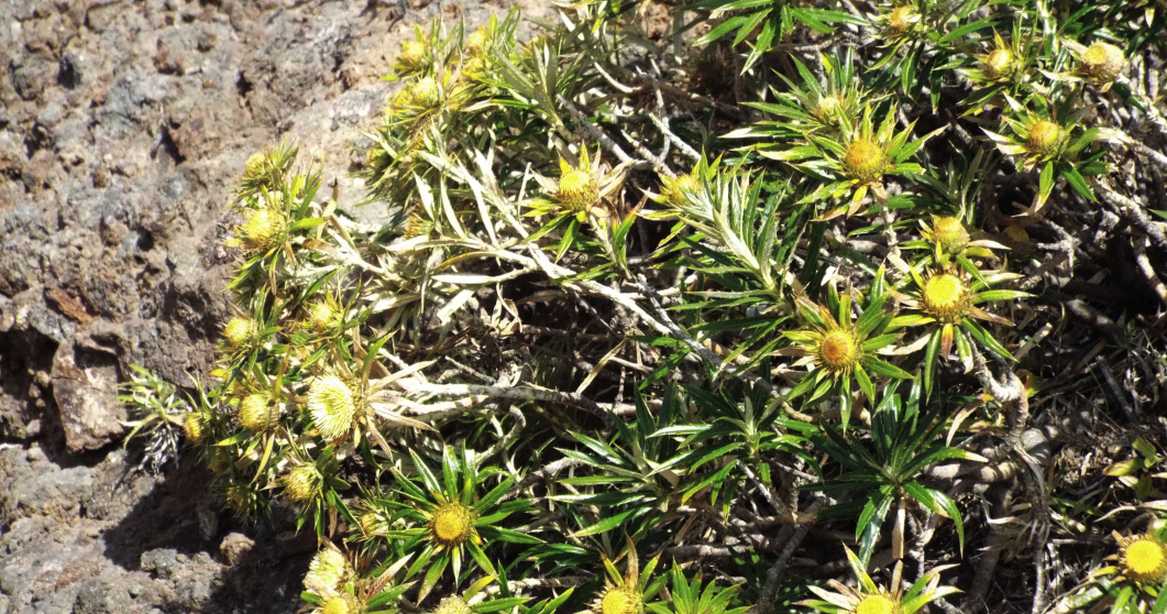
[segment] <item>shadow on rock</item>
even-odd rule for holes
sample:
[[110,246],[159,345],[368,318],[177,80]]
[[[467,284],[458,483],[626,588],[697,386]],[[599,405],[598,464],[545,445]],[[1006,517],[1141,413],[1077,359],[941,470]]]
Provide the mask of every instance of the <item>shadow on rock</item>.
[[159,607],[166,612],[233,612],[290,613],[295,611],[299,603],[300,584],[313,548],[312,536],[276,531],[267,522],[243,527],[232,518],[212,490],[208,470],[186,457],[179,467],[172,469],[114,526],[102,534],[106,557],[127,571],[147,573],[174,588]]

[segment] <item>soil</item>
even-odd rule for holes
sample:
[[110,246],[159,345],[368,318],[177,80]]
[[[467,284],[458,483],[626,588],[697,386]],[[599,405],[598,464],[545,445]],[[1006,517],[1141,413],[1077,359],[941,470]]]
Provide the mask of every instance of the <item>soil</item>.
[[364,196],[360,182],[349,174],[358,159],[352,145],[375,118],[394,85],[381,79],[402,39],[435,16],[478,22],[516,2],[196,0],[0,0],[0,371],[0,614],[30,612],[295,612],[300,582],[312,544],[275,521],[244,527],[225,513],[194,458],[180,458],[157,475],[140,469],[141,450],[121,445],[127,416],[115,394],[136,363],[180,384],[208,370],[220,326],[231,315],[223,288],[234,256],[220,246],[235,220],[226,203],[248,155],[285,138],[301,146],[301,159],[320,165],[342,205],[353,205]]

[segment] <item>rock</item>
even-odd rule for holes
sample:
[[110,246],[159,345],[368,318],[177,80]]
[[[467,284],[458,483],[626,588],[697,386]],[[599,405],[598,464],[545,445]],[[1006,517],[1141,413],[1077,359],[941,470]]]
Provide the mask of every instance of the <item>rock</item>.
[[61,345],[54,356],[51,371],[53,394],[68,448],[74,452],[102,448],[121,435],[125,429],[123,423],[127,418],[126,410],[117,398],[118,369],[116,357],[72,344]]
[[228,565],[233,566],[237,566],[251,551],[255,545],[255,541],[242,533],[233,532],[226,535],[220,544],[219,549],[221,555]]

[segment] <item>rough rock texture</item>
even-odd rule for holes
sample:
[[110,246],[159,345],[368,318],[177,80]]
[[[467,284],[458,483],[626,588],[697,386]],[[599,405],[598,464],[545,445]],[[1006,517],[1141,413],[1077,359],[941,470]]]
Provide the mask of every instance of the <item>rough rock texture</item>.
[[284,612],[296,609],[299,582],[311,543],[266,527],[236,527],[206,487],[206,477],[190,458],[158,477],[135,472],[135,452],[118,446],[125,414],[116,401],[116,382],[124,380],[131,364],[141,364],[178,383],[207,370],[220,324],[230,315],[222,289],[232,257],[219,246],[234,220],[225,206],[246,156],[285,137],[300,144],[305,157],[323,166],[343,204],[361,198],[361,185],[346,174],[354,159],[350,144],[378,111],[393,86],[379,79],[404,35],[436,14],[475,21],[514,2],[435,2],[410,0],[403,15],[395,1],[258,0],[0,0],[0,221],[0,566],[0,612]]

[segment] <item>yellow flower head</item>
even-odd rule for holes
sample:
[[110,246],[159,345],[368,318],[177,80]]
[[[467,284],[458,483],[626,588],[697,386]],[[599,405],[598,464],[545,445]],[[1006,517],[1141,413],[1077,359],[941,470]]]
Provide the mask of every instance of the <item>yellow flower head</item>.
[[361,514],[358,519],[358,523],[362,533],[365,535],[375,535],[379,533],[383,527],[381,517],[377,512],[369,510]]
[[824,334],[819,344],[818,353],[820,359],[827,368],[833,371],[844,370],[854,365],[859,356],[859,349],[856,338],[852,332],[842,329],[835,329]]
[[395,61],[395,69],[401,73],[409,73],[419,70],[424,67],[427,59],[428,52],[427,45],[422,41],[418,39],[412,39],[406,41],[402,46],[400,51]]
[[930,235],[933,241],[949,253],[955,253],[959,251],[970,241],[971,237],[959,218],[955,216],[933,216]]
[[1140,536],[1129,538],[1122,544],[1121,563],[1123,574],[1127,577],[1140,582],[1151,583],[1158,583],[1167,578],[1167,547],[1155,535],[1148,534]]
[[1063,135],[1063,129],[1057,124],[1049,120],[1041,119],[1030,125],[1026,142],[1027,148],[1033,153],[1044,155],[1052,154],[1057,150]]
[[467,36],[465,40],[464,47],[465,51],[471,54],[477,54],[482,52],[486,47],[490,39],[490,35],[485,27],[479,27]]
[[199,443],[202,439],[204,431],[204,421],[201,415],[195,412],[188,412],[183,421],[183,428],[186,438],[193,443]]
[[842,107],[843,102],[838,95],[832,94],[827,94],[820,97],[812,110],[812,114],[821,121],[825,121],[836,115]]
[[263,249],[271,246],[285,230],[285,223],[282,215],[268,207],[262,207],[251,212],[238,229],[237,237],[244,246],[250,249]]
[[901,5],[893,8],[889,15],[887,20],[888,28],[895,34],[902,34],[913,28],[920,20],[920,15],[914,6],[910,5]]
[[268,394],[260,392],[247,395],[241,402],[238,414],[240,424],[246,429],[253,432],[261,432],[272,428],[277,422],[279,415],[279,408],[272,401]]
[[321,614],[349,614],[354,610],[351,610],[347,599],[337,595],[326,600],[320,610]]
[[573,167],[564,160],[560,160],[561,175],[557,186],[556,199],[574,211],[587,211],[596,205],[599,199],[599,183],[592,171],[585,152],[581,157],[579,168]]
[[311,561],[303,582],[305,589],[318,595],[324,597],[337,595],[337,589],[349,569],[348,562],[340,551],[332,547],[327,547],[317,552]]
[[1096,84],[1107,84],[1122,74],[1125,67],[1126,61],[1123,51],[1119,48],[1107,42],[1099,41],[1090,45],[1081,56],[1080,72]]
[[426,76],[417,80],[410,85],[408,89],[408,99],[411,104],[427,109],[434,108],[440,100],[440,93],[437,80],[432,76]]
[[870,139],[861,137],[854,140],[847,146],[843,160],[844,169],[853,177],[863,182],[872,182],[877,180],[883,175],[887,162],[887,156],[882,146]]
[[330,305],[328,301],[322,300],[312,304],[308,310],[308,322],[311,327],[318,331],[323,331],[329,329],[335,324],[337,315],[335,309]]
[[926,279],[922,292],[924,310],[938,320],[945,322],[956,322],[962,317],[967,306],[967,290],[959,277],[944,272]]
[[338,439],[349,432],[356,414],[356,403],[353,392],[343,379],[334,375],[328,375],[315,378],[310,385],[307,396],[307,404],[313,423],[324,438],[328,440]]
[[433,614],[472,614],[473,610],[465,600],[458,596],[454,595],[443,598],[433,612]]
[[253,340],[258,335],[258,327],[254,321],[245,317],[237,316],[231,318],[224,327],[223,332],[224,338],[229,346],[237,348]]
[[636,591],[631,587],[617,586],[607,588],[600,598],[600,614],[638,614],[644,611],[643,597]]
[[323,478],[314,465],[304,464],[292,468],[283,478],[284,491],[290,500],[297,502],[306,502],[314,497]]
[[448,546],[452,546],[460,544],[470,537],[473,531],[474,513],[470,508],[456,501],[449,501],[438,506],[430,520],[429,527],[432,538],[439,543]]
[[663,179],[664,186],[663,194],[667,202],[675,206],[681,206],[686,202],[689,195],[698,193],[702,187],[701,181],[692,174],[687,173],[678,175],[674,178],[667,178]]
[[995,79],[999,79],[1008,76],[1012,71],[1014,67],[1014,58],[1011,50],[1004,47],[997,47],[983,58],[984,71],[991,77]]
[[889,597],[881,594],[866,595],[858,602],[853,611],[854,614],[899,614],[901,609],[899,604]]

